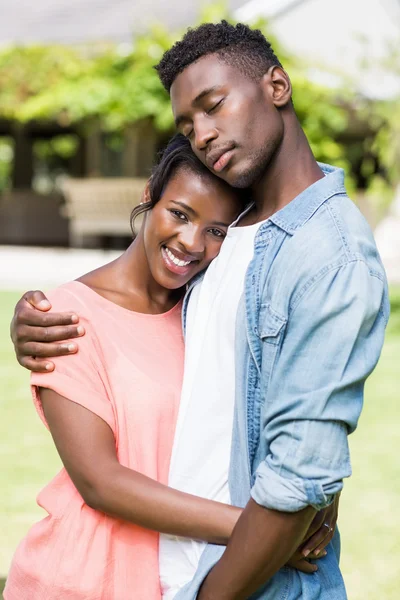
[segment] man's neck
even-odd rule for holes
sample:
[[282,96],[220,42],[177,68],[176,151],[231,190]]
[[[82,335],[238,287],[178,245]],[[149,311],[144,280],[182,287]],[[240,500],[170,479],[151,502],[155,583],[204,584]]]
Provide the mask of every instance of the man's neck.
[[288,116],[288,120],[294,119],[294,121],[285,123],[286,133],[280,147],[262,177],[253,188],[253,197],[255,201],[254,222],[265,220],[288,204],[302,192],[324,176],[313,155],[307,139],[294,114]]

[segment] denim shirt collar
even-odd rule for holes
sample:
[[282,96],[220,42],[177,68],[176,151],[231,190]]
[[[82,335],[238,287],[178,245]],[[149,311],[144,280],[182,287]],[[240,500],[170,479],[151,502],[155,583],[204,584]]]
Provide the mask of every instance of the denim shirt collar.
[[[325,201],[336,194],[342,193],[346,193],[344,185],[344,173],[343,169],[333,167],[322,163],[317,163],[326,177],[315,182],[295,198],[287,205],[268,219],[261,227],[256,237],[255,244],[262,244],[265,237],[268,233],[268,229],[272,223],[284,231],[291,235],[305,224]],[[191,291],[204,277],[205,270],[194,277],[187,286],[182,312],[182,319],[183,331],[185,335],[185,328],[188,303]]]
[[326,164],[318,163],[319,167],[326,176],[314,183],[296,197],[287,205],[270,217],[268,221],[273,223],[286,232],[291,235],[298,229],[302,227],[313,215],[323,203],[335,194],[346,193],[344,182],[344,171],[340,168],[336,168]]

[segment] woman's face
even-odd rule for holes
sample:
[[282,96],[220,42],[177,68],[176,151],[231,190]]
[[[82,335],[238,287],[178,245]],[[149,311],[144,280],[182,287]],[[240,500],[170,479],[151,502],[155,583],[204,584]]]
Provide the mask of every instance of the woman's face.
[[189,170],[180,169],[169,181],[160,200],[146,215],[143,227],[144,247],[152,275],[159,285],[168,289],[177,289],[183,286],[196,274],[206,268],[219,252],[229,226],[243,208],[242,204],[236,192],[223,182],[211,176],[205,175],[201,176]]

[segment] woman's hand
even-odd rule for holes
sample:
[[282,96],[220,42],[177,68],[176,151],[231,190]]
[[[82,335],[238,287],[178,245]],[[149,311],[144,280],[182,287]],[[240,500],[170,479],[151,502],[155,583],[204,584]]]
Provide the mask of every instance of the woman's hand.
[[337,494],[332,504],[325,509],[317,513],[306,535],[306,539],[287,564],[292,567],[306,573],[312,573],[319,569],[316,565],[308,561],[313,560],[323,558],[328,553],[325,549],[332,539],[335,531],[338,515],[338,510],[340,494]]
[[50,313],[51,305],[42,291],[27,291],[16,305],[14,315],[10,327],[10,333],[18,362],[24,367],[31,371],[38,372],[48,372],[54,370],[54,363],[46,359],[70,354],[78,352],[77,344],[65,342],[84,335],[85,331],[82,325],[79,325],[79,317],[74,313]]
[[301,552],[304,557],[311,558],[311,555],[319,556],[326,546],[329,544],[333,537],[335,531],[338,515],[338,511],[340,494],[339,492],[330,506],[323,510],[318,512],[314,519],[307,536],[309,536],[307,540],[303,545]]

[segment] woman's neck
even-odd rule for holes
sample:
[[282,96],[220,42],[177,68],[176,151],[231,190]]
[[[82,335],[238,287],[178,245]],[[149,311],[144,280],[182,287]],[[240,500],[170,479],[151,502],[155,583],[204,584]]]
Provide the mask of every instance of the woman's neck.
[[126,309],[147,314],[160,314],[168,311],[182,298],[183,290],[169,290],[159,285],[153,278],[144,249],[142,234],[139,232],[138,236],[121,256],[112,262],[83,276],[79,280],[107,299]]

